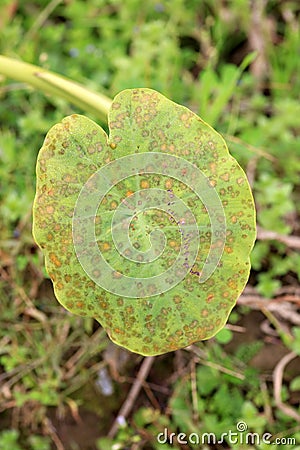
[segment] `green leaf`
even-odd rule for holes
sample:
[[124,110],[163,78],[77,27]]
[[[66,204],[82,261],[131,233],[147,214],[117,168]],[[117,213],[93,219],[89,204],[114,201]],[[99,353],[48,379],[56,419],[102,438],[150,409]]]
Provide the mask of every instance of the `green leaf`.
[[267,421],[265,417],[264,416],[260,416],[256,407],[251,401],[245,401],[243,405],[241,413],[243,418],[243,423],[245,421],[247,425],[250,429],[253,429],[261,433]]
[[215,337],[218,343],[223,344],[227,344],[232,340],[233,336],[233,335],[232,331],[226,328],[224,328],[218,332]]
[[200,366],[197,371],[197,386],[200,396],[206,396],[212,393],[212,391],[216,389],[220,384],[220,374],[215,370],[209,367],[204,366]]
[[53,282],[56,296],[62,305],[73,313],[93,317],[99,321],[114,342],[140,354],[155,355],[182,348],[194,342],[212,337],[223,327],[230,312],[248,279],[250,267],[249,257],[255,238],[255,211],[252,195],[245,174],[234,158],[230,155],[222,137],[187,108],[174,103],[155,91],[143,88],[123,91],[114,99],[109,115],[110,137],[94,122],[83,116],[75,115],[66,118],[49,131],[37,160],[37,188],[33,211],[33,232],[36,242],[44,251],[47,271]]
[[280,288],[281,284],[279,280],[273,279],[272,274],[266,272],[266,273],[263,272],[258,275],[258,278],[259,282],[257,286],[257,289],[260,294],[268,298],[273,296],[279,288]]
[[294,339],[291,344],[291,349],[297,353],[297,355],[300,355],[300,327],[293,327],[293,331]]
[[31,450],[49,450],[51,445],[48,437],[41,436],[35,435],[31,435],[28,440],[31,446]]
[[297,376],[291,381],[290,386],[291,391],[296,391],[300,390],[300,376]]
[[19,435],[19,431],[15,430],[16,429],[12,429],[10,430],[5,430],[1,431],[0,436],[0,448],[3,450],[21,450],[21,448],[18,442]]

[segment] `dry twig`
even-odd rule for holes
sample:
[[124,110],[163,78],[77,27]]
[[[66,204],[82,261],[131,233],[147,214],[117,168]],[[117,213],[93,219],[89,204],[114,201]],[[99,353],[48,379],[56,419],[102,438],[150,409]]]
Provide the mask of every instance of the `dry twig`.
[[246,142],[240,138],[239,137],[224,133],[223,135],[227,141],[240,145],[245,148],[252,152],[256,155],[262,157],[263,157],[275,163],[276,159],[273,155],[272,155],[264,148],[255,146]]
[[260,240],[276,240],[283,243],[288,246],[288,247],[293,249],[300,250],[300,237],[294,236],[289,235],[289,236],[285,235],[282,235],[278,233],[273,231],[265,230],[259,227],[257,227],[257,239]]
[[190,366],[191,368],[191,388],[192,396],[193,416],[193,420],[194,420],[196,424],[199,420],[198,402],[197,387],[196,368],[196,362],[195,358],[192,358]]
[[285,368],[288,363],[298,356],[295,352],[290,352],[281,359],[276,366],[273,373],[274,396],[275,404],[282,412],[291,417],[300,423],[300,415],[291,407],[282,402],[281,395],[282,384],[283,378],[283,373]]
[[266,46],[267,36],[265,11],[266,5],[266,0],[252,0],[251,5],[251,17],[250,15],[251,24],[249,32],[249,43],[252,50],[257,51],[257,57],[251,66],[251,70],[253,74],[259,81],[263,80],[266,76],[268,71],[268,64],[266,54]]
[[264,402],[264,409],[265,415],[267,419],[269,424],[273,424],[274,422],[274,418],[273,418],[271,402],[269,397],[269,393],[266,381],[265,380],[261,380],[260,383],[260,388]]
[[300,318],[296,317],[296,310],[300,305],[300,296],[296,294],[294,295],[284,295],[275,297],[271,299],[262,297],[254,290],[253,292],[249,293],[245,290],[243,294],[238,298],[237,304],[241,306],[247,306],[253,309],[261,310],[262,308],[267,309],[273,312],[277,312],[286,319],[297,325],[299,324]]
[[197,363],[200,363],[206,366],[210,367],[219,371],[223,373],[225,373],[241,380],[242,380],[246,379],[244,375],[236,371],[234,371],[223,366],[217,363],[203,359],[201,350],[196,346],[195,345],[191,345],[183,349],[194,354],[197,357],[193,360]]
[[142,387],[143,384],[146,379],[156,357],[150,356],[152,357],[145,357],[132,387],[128,395],[117,416],[108,434],[108,437],[113,438],[116,434],[120,426],[125,420],[128,416]]
[[55,428],[52,423],[50,419],[46,418],[45,417],[44,422],[45,433],[50,436],[52,440],[55,445],[57,450],[64,450],[65,448],[57,433],[56,432]]

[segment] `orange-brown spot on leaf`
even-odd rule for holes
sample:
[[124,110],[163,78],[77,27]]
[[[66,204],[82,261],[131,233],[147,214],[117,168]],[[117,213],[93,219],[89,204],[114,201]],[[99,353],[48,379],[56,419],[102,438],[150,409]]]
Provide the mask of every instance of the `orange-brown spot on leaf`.
[[206,302],[209,303],[214,299],[214,294],[210,293],[206,298]]
[[69,309],[73,309],[74,307],[74,303],[71,301],[67,301],[66,303],[66,307]]
[[106,251],[110,250],[111,246],[109,242],[103,242],[101,245],[101,250]]
[[229,181],[230,177],[230,174],[227,172],[223,174],[220,176],[221,179],[225,181]]
[[67,173],[63,178],[64,181],[68,183],[72,182],[73,180],[74,182],[74,178],[71,174]]
[[80,301],[78,302],[76,302],[76,304],[77,308],[82,309],[84,307],[84,303]]
[[183,123],[185,127],[189,128],[190,126],[191,119],[191,115],[187,113],[182,113],[184,114],[181,114],[180,118]]
[[54,190],[55,189],[51,188],[47,191],[47,195],[52,197],[54,194]]
[[54,212],[54,207],[51,205],[47,205],[46,208],[46,212],[49,214],[53,214]]
[[210,168],[213,174],[214,172],[215,174],[217,166],[215,162],[213,162],[209,164]]
[[62,144],[63,149],[64,148],[68,148],[69,146],[69,142],[68,141],[64,141]]
[[121,105],[119,102],[113,102],[111,108],[116,110],[119,109],[120,109]]
[[56,267],[61,267],[62,263],[61,265],[61,262],[55,254],[56,253],[51,252],[49,256],[51,262],[53,262]]
[[235,289],[237,288],[237,284],[236,281],[235,281],[231,279],[230,279],[227,284],[227,286],[231,288],[231,289]]
[[201,310],[201,313],[202,317],[207,317],[209,313],[208,310],[208,309],[205,308]]
[[166,189],[171,189],[173,185],[173,181],[172,179],[168,179],[167,181],[166,179],[165,185]]
[[118,328],[115,328],[114,331],[116,334],[124,334],[124,331]]
[[149,188],[149,184],[148,180],[143,179],[143,180],[140,181],[140,185],[141,189],[145,189]]
[[116,271],[113,272],[113,277],[117,279],[121,278],[122,276],[122,274],[120,272]]
[[100,301],[100,303],[99,303],[101,308],[103,309],[107,309],[108,307],[108,303],[104,301]]
[[155,330],[155,326],[154,328],[153,322],[149,322],[151,321],[145,323],[145,327],[147,328],[149,332],[154,333]]
[[175,334],[178,336],[182,336],[183,334],[182,330],[176,330]]

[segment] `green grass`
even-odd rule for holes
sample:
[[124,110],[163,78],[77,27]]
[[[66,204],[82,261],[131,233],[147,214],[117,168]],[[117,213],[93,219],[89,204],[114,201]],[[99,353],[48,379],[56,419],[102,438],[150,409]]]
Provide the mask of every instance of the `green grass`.
[[[35,187],[35,161],[46,132],[52,125],[73,112],[86,113],[92,120],[97,118],[57,96],[46,96],[21,82],[0,76],[0,444],[2,450],[87,449],[84,442],[70,444],[72,433],[65,437],[58,422],[67,423],[81,415],[86,432],[93,436],[92,449],[130,448],[161,449],[168,447],[157,442],[156,436],[166,427],[172,432],[194,433],[213,432],[217,434],[235,429],[237,421],[244,420],[254,433],[270,432],[274,437],[295,437],[297,444],[273,444],[274,449],[293,449],[300,445],[299,423],[278,408],[274,399],[272,377],[276,363],[282,355],[293,350],[299,355],[299,315],[295,306],[299,304],[300,257],[299,253],[300,183],[300,96],[299,60],[300,34],[298,1],[267,1],[255,37],[264,45],[265,70],[260,77],[253,75],[253,62],[257,55],[251,46],[253,31],[251,3],[247,0],[218,1],[174,0],[151,1],[113,0],[16,2],[5,0],[0,4],[0,53],[55,71],[111,98],[124,88],[149,87],[190,108],[223,134],[232,153],[246,171],[252,184],[257,210],[257,223],[262,228],[285,236],[287,241],[258,239],[252,255],[252,271],[247,292],[260,301],[258,308],[264,312],[273,296],[287,314],[267,313],[268,318],[277,328],[277,335],[266,334],[258,328],[264,314],[252,311],[254,306],[238,306],[231,315],[230,324],[246,326],[246,333],[236,332],[196,345],[193,352],[182,351],[157,358],[150,373],[148,386],[142,391],[123,428],[110,440],[107,433],[134,379],[141,361],[138,356],[114,349],[101,329],[94,322],[67,314],[55,300],[50,281],[44,269],[42,256],[33,240],[31,210]],[[291,364],[286,369],[281,391],[282,400],[297,412],[299,366]],[[114,393],[107,398],[95,388],[105,367]],[[96,430],[91,425],[88,409],[98,418]],[[269,355],[273,356],[268,367],[261,355]],[[227,448],[251,448],[234,445],[227,440]],[[253,448],[264,450],[270,447],[260,443]],[[121,356],[127,363],[121,366]],[[175,442],[170,448],[180,448]]]

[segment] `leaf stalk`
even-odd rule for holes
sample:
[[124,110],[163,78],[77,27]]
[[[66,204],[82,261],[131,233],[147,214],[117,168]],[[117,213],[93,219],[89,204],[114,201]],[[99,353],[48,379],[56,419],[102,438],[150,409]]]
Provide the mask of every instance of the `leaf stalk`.
[[92,114],[101,120],[107,121],[107,115],[111,105],[112,100],[104,95],[93,91],[86,88],[80,84],[72,81],[65,77],[37,66],[2,55],[0,55],[0,73],[5,76],[28,84],[46,94],[57,96],[66,100],[71,103]]

